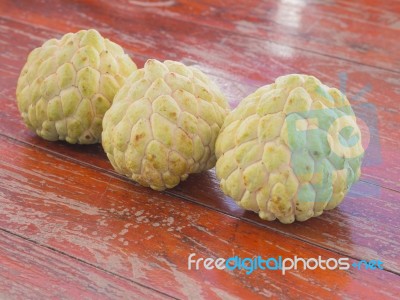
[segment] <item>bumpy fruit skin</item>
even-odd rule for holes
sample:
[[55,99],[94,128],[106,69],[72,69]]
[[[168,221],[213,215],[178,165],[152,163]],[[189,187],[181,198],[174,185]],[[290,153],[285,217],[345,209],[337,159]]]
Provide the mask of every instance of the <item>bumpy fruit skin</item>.
[[90,144],[99,142],[102,130],[102,121],[104,114],[109,108],[116,93],[129,75],[136,70],[136,66],[120,46],[103,37],[94,29],[65,34],[60,40],[54,39],[49,40],[40,47],[35,49],[29,54],[27,62],[23,68],[18,81],[16,93],[18,106],[25,124],[43,138],[50,141],[65,140],[70,143]]
[[189,174],[203,171],[214,167],[216,161],[215,152],[215,141],[225,118],[229,110],[229,106],[224,97],[216,86],[200,71],[193,67],[188,67],[181,63],[167,60],[163,63],[152,59],[147,61],[143,69],[137,70],[132,75],[118,93],[110,109],[105,115],[103,123],[102,145],[109,159],[116,170],[144,186],[148,186],[156,190],[162,190],[176,186],[181,180],[185,180]]
[[216,143],[216,152],[217,158],[216,171],[222,190],[243,208],[257,212],[262,219],[273,220],[277,218],[283,223],[291,223],[295,220],[304,221],[312,217],[321,215],[323,211],[336,207],[342,200],[353,183],[359,179],[361,163],[364,151],[361,144],[361,134],[351,107],[346,97],[337,89],[328,87],[312,76],[294,74],[280,77],[273,84],[262,87],[244,99],[226,118]]

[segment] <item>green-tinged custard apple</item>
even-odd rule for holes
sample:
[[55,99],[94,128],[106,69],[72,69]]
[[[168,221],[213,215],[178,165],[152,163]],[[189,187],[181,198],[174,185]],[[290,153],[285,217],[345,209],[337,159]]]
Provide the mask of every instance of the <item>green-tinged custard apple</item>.
[[282,223],[291,223],[295,220],[304,221],[312,217],[321,215],[323,211],[331,209],[340,204],[350,187],[360,176],[360,167],[364,152],[361,142],[361,135],[355,116],[348,100],[338,89],[328,87],[312,76],[294,74],[280,77],[272,84],[264,86],[245,98],[226,118],[216,143],[216,154],[217,158],[216,171],[223,192],[235,200],[242,208],[257,212],[262,219],[269,220],[279,219]]
[[181,180],[185,180],[190,173],[196,173],[214,167],[216,161],[215,152],[215,142],[225,118],[229,110],[229,105],[220,91],[205,74],[193,67],[188,67],[181,63],[169,60],[162,62],[150,58],[145,64],[144,68],[135,71],[117,94],[111,107],[104,116],[103,122],[102,145],[114,168],[120,173],[125,175],[144,186],[148,186],[156,190],[162,190],[176,186]]
[[89,144],[100,142],[103,116],[110,106],[116,93],[130,74],[138,68],[120,46],[103,37],[95,30],[90,30],[82,30],[76,33],[68,33],[58,40],[54,39],[49,40],[40,47],[35,49],[29,54],[27,62],[23,68],[18,81],[16,93],[18,106],[25,124],[43,138],[50,141],[65,140],[70,143]]

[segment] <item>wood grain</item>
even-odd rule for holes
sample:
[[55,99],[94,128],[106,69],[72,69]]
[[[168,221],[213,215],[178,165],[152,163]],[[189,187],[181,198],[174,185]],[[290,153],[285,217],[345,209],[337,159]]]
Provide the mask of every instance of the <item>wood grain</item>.
[[[329,2],[319,1],[262,1],[252,0],[244,2],[236,1],[213,1],[207,0],[195,2],[184,0],[150,2],[146,1],[128,1],[118,0],[113,2],[85,0],[83,1],[70,1],[70,9],[83,11],[87,14],[98,15],[99,11],[114,12],[125,11],[135,15],[138,11],[158,16],[187,22],[192,27],[199,25],[235,32],[262,40],[267,39],[279,45],[288,45],[294,48],[307,50],[311,52],[357,62],[363,64],[379,67],[400,72],[400,64],[398,59],[398,46],[395,38],[398,33],[400,21],[399,15],[400,5],[394,1],[386,3],[365,3],[361,6],[354,2],[342,1]],[[65,11],[65,3],[59,2],[53,4],[58,12]],[[39,9],[49,9],[39,1],[35,6]],[[21,5],[17,3],[13,5],[20,9]]]
[[[231,215],[260,224],[264,227],[268,227],[290,236],[295,236],[309,243],[320,245],[328,249],[359,259],[380,257],[386,264],[386,269],[400,273],[400,258],[398,254],[398,243],[389,241],[395,240],[400,226],[397,216],[399,215],[400,207],[397,201],[398,193],[363,182],[353,187],[345,202],[338,209],[328,213],[322,217],[301,224],[288,227],[275,222],[271,223],[260,221],[257,216],[251,213],[244,214],[243,210],[239,208],[229,198],[224,196],[219,189],[217,181],[213,172],[191,176],[189,180],[168,193],[218,210]],[[15,75],[9,75],[9,84],[4,96],[8,99],[5,111],[5,121],[0,126],[0,132],[6,135],[60,155],[106,170],[115,174],[105,156],[100,146],[91,146],[88,154],[85,146],[74,146],[61,143],[49,143],[37,138],[27,130],[20,120],[13,98],[14,89],[13,84]],[[387,151],[387,143],[382,143],[382,153],[387,160],[383,165],[383,170],[378,174],[384,179],[393,180],[397,184],[396,177],[399,173],[398,167],[394,166],[391,170],[386,170],[386,166],[396,160],[396,150]],[[368,175],[362,178],[370,179],[369,167],[362,171]],[[22,27],[24,33],[30,32],[28,28]],[[26,35],[26,43],[33,43],[28,39],[30,35]],[[11,48],[2,54],[11,53]],[[371,236],[375,242],[371,246]],[[324,228],[323,232],[318,228]],[[387,222],[390,217],[391,223]],[[378,152],[373,155],[380,155]]]
[[[0,298],[15,299],[74,298],[99,299],[136,298],[157,299],[166,297],[200,299],[291,299],[306,298],[397,299],[400,294],[400,205],[399,106],[396,100],[400,95],[400,48],[397,38],[400,27],[400,2],[371,0],[349,1],[292,0],[272,1],[168,0],[134,1],[76,0],[70,1],[2,0],[0,7]],[[365,140],[370,139],[361,181],[355,185],[339,208],[306,222],[286,226],[276,222],[263,222],[255,214],[243,211],[220,191],[213,171],[194,175],[174,189],[161,193],[144,188],[119,175],[112,169],[100,145],[83,146],[46,142],[24,127],[15,104],[15,84],[28,53],[47,39],[88,27],[96,28],[105,36],[121,44],[140,67],[149,58],[174,59],[200,68],[222,88],[233,107],[245,96],[260,86],[271,82],[278,76],[289,73],[310,73],[329,85],[341,87],[349,97],[360,120]],[[245,271],[187,270],[187,256],[193,252],[199,257],[268,257],[349,257],[351,261],[381,259],[385,270],[296,270],[283,275],[276,271],[258,271],[246,276]]]
[[156,292],[148,288],[139,285],[125,279],[103,271],[65,255],[25,240],[19,237],[0,230],[0,298],[5,299],[117,299],[128,299],[135,295],[140,298],[153,299],[172,299],[168,296]]
[[[288,298],[308,297],[327,297],[333,293],[340,297],[345,295],[351,297],[395,297],[400,291],[398,275],[383,271],[351,270],[347,271],[297,270],[283,276],[275,272],[255,272],[248,277],[242,272],[232,272],[216,270],[187,270],[187,255],[194,252],[200,257],[228,257],[235,255],[242,257],[253,257],[258,255],[291,257],[295,255],[307,258],[320,256],[339,258],[339,254],[307,244],[289,236],[282,240],[282,235],[272,230],[253,225],[233,217],[144,188],[138,187],[109,175],[54,156],[5,138],[0,138],[1,172],[1,202],[0,226],[14,233],[61,252],[144,285],[155,286],[160,291],[182,298],[198,295],[207,298],[222,298],[235,297],[240,298],[284,295]],[[377,287],[383,284],[387,285],[384,290]]]
[[[344,202],[337,209],[327,212],[322,216],[305,222],[287,226],[274,222],[261,221],[256,214],[246,213],[221,192],[214,172],[207,172],[202,174],[191,175],[188,180],[172,190],[167,190],[167,194],[217,210],[221,212],[278,232],[286,236],[294,237],[309,243],[322,246],[333,251],[344,254],[357,259],[381,259],[385,264],[385,269],[400,273],[400,262],[398,236],[400,225],[398,217],[400,210],[397,200],[399,193],[362,182],[355,185],[352,189]],[[69,159],[89,167],[96,167],[122,179],[133,187],[138,185],[124,178],[117,175],[108,162],[100,146],[76,147],[63,143],[49,143],[31,134],[27,134],[26,139],[29,144],[51,153],[64,159]]]
[[126,2],[122,0],[114,1],[113,6],[123,7],[131,12],[138,9],[157,15],[195,24],[230,31],[257,38],[262,41],[266,39],[278,45],[287,45],[294,48],[351,61],[366,65],[382,68],[392,71],[400,72],[399,46],[396,40],[400,26],[400,5],[394,1],[390,1],[376,8],[376,3],[372,5],[359,5],[354,1],[259,1],[255,0],[245,1],[216,1],[212,0],[200,1],[176,0],[171,5],[147,6],[142,1],[135,5],[126,6]]
[[[57,31],[59,34],[84,28],[94,27],[106,36],[119,43],[133,53],[141,54],[148,58],[191,60],[207,69],[209,73],[240,81],[246,85],[257,85],[269,83],[279,75],[296,72],[310,73],[320,78],[328,84],[338,86],[338,73],[345,70],[350,78],[346,88],[350,96],[358,93],[361,88],[369,84],[373,85],[373,94],[369,93],[365,94],[366,100],[376,105],[380,104],[398,110],[398,106],[392,100],[391,96],[399,95],[397,75],[396,73],[325,56],[284,45],[276,45],[269,39],[260,40],[233,32],[228,32],[218,29],[169,18],[168,15],[163,18],[135,4],[117,5],[117,0],[112,3],[105,1],[53,1],[51,6],[39,1],[28,1],[33,4],[24,6],[24,15],[19,12],[25,1],[3,1],[0,8],[7,10],[7,18],[27,23],[30,27],[33,22],[39,30],[45,28]],[[400,56],[396,55],[388,55],[397,61]],[[387,87],[396,87],[395,91]],[[213,55],[209,55],[211,48]],[[241,99],[231,99],[236,101]]]
[[[396,96],[390,93],[400,94],[400,82],[396,79],[382,75],[386,71],[376,70],[361,70],[355,67],[357,74],[348,74],[349,78],[354,78],[358,84],[364,82],[367,87],[368,80],[372,80],[374,88],[383,86],[384,84],[381,79],[387,80],[388,87],[378,92],[374,89],[373,95],[365,94],[363,99],[353,102],[353,107],[365,128],[369,128],[366,134],[370,135],[371,144],[366,153],[362,179],[381,186],[400,191],[400,157],[397,150],[400,133],[397,129],[399,110],[395,102]],[[42,44],[36,40],[45,40],[58,34],[41,28],[34,28],[17,22],[0,19],[0,33],[4,41],[4,50],[0,55],[5,64],[4,71],[10,71],[14,76],[9,77],[11,82],[4,82],[8,93],[7,97],[14,103],[14,89],[19,71],[24,63],[24,59],[32,48]],[[237,105],[238,101],[256,88],[253,81],[249,82],[248,77],[240,82],[236,81],[234,73],[229,72],[229,62],[223,62],[218,58],[222,57],[216,53],[216,57],[204,58],[196,58],[203,63],[197,65],[213,78],[219,84],[230,101],[233,107]],[[319,66],[315,62],[310,64],[314,70],[306,73],[319,75],[324,66]],[[362,93],[362,86],[356,90],[352,89],[350,80],[347,84],[347,88],[350,92],[350,97]],[[132,56],[139,65],[143,64],[145,55],[130,52]],[[12,46],[12,38],[17,38],[22,41],[21,46],[16,49]],[[121,35],[115,33],[110,36],[115,36],[118,42]],[[132,51],[131,44],[122,41],[128,48]],[[162,48],[157,50],[157,57],[163,52]],[[263,83],[259,82],[259,86],[273,80],[273,77]],[[366,76],[374,75],[367,80],[362,78]],[[207,55],[207,51],[199,53],[203,56]],[[216,71],[215,66],[220,66],[221,70]],[[332,61],[329,65],[334,65],[338,62]],[[251,49],[242,50],[244,52],[251,52]],[[253,54],[263,56],[262,52]],[[241,47],[240,42],[234,47]],[[265,74],[269,74],[269,70],[265,70]],[[338,82],[332,86],[339,86]],[[13,31],[13,36],[8,34]],[[208,62],[211,58],[215,61]],[[263,65],[256,68],[262,69]],[[270,59],[265,57],[266,62]],[[286,73],[282,72],[278,76]],[[302,64],[307,62],[298,62]],[[244,73],[245,69],[240,72]]]

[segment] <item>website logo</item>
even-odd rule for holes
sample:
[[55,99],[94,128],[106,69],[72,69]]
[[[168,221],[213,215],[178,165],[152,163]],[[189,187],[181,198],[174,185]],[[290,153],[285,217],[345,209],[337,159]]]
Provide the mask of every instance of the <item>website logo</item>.
[[316,258],[303,258],[296,256],[292,258],[283,258],[283,256],[263,258],[259,256],[251,258],[242,258],[238,256],[235,256],[227,258],[209,258],[196,257],[196,253],[191,253],[188,257],[188,270],[198,270],[203,269],[210,270],[217,269],[222,270],[226,269],[230,271],[241,270],[245,270],[246,274],[249,275],[258,270],[280,271],[283,276],[289,271],[294,270],[313,270],[317,269],[328,270],[349,270],[350,268],[372,270],[380,269],[383,270],[383,263],[379,260],[372,260],[368,261],[364,260],[357,262],[351,264],[348,257],[322,259],[321,255]]

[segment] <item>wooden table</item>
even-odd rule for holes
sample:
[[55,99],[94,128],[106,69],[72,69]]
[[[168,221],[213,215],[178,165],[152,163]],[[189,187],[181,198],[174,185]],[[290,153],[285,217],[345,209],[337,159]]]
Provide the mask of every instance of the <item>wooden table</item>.
[[[400,1],[293,0],[267,1],[205,0],[103,1],[23,1],[1,0],[0,5],[0,104],[0,299],[35,299],[58,298],[91,299],[137,299],[183,298],[202,299],[321,298],[400,299],[400,153],[399,149],[400,43]],[[122,45],[141,68],[148,58],[171,59],[197,66],[216,81],[233,105],[250,92],[284,74],[303,73],[315,75],[328,85],[340,87],[349,97],[369,139],[362,177],[338,208],[306,222],[287,225],[259,220],[257,215],[240,209],[220,191],[213,171],[191,176],[177,188],[161,193],[140,186],[119,175],[113,170],[100,145],[79,146],[41,140],[23,125],[16,106],[15,89],[18,76],[29,52],[47,39],[84,28],[96,28],[105,36]],[[199,257],[295,257],[350,258],[351,263],[374,259],[382,260],[384,269],[316,270],[292,270],[283,276],[279,271],[257,270],[247,276],[244,270],[188,270],[188,256],[191,252]]]

